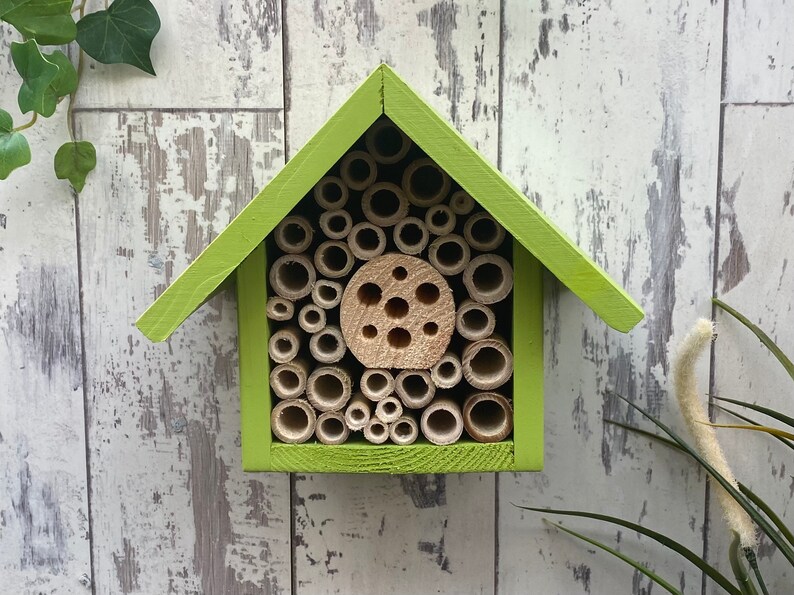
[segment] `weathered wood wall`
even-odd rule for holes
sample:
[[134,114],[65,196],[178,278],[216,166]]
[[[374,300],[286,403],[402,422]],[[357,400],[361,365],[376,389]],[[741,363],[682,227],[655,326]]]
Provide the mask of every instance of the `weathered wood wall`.
[[[669,351],[697,317],[710,315],[709,297],[719,294],[761,322],[789,353],[793,352],[794,160],[788,146],[794,133],[793,8],[781,0],[747,3],[615,0],[611,3],[510,0],[355,2],[157,0],[164,26],[153,50],[158,79],[89,61],[75,116],[76,131],[98,145],[99,166],[78,198],[51,177],[51,158],[65,132],[64,105],[55,119],[39,123],[31,136],[35,162],[0,187],[0,593],[230,593],[649,593],[650,584],[622,564],[546,527],[538,515],[522,514],[512,503],[583,508],[614,513],[654,526],[700,550],[704,534],[711,563],[725,568],[727,535],[702,473],[673,453],[611,427],[604,419],[626,416],[604,393],[614,388],[680,426],[669,396]],[[240,470],[235,304],[229,293],[211,300],[165,344],[151,345],[132,326],[139,313],[211,240],[381,60],[389,63],[641,301],[649,316],[629,337],[612,332],[572,295],[550,279],[546,305],[547,469],[544,473],[405,477],[244,474]],[[721,318],[714,363],[701,368],[716,393],[785,405],[791,383],[751,337],[733,321]],[[781,448],[760,438],[727,447],[743,478],[790,514],[794,485]],[[691,593],[717,593],[694,569],[636,536],[593,524],[576,523],[633,553]],[[0,106],[12,112],[16,93],[7,47],[1,47]],[[776,593],[791,583],[770,545],[763,544],[761,558],[780,570]]]

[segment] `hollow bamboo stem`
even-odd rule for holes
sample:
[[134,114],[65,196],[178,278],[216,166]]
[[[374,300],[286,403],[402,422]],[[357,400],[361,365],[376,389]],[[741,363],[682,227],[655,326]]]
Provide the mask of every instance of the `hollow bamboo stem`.
[[269,319],[281,322],[292,319],[294,313],[295,307],[293,302],[285,298],[278,296],[273,296],[268,299],[266,306],[266,314]]
[[377,402],[375,410],[375,416],[386,424],[390,424],[398,419],[403,413],[403,408],[402,404],[398,398],[392,395],[390,395]]
[[372,402],[359,392],[354,395],[348,405],[345,411],[345,420],[348,427],[351,431],[355,431],[362,430],[369,422],[372,416]]
[[394,225],[408,215],[409,203],[404,193],[397,185],[387,182],[379,182],[368,188],[362,196],[362,212],[369,222],[380,227],[388,227]]
[[311,336],[309,344],[309,349],[312,356],[319,362],[328,364],[339,362],[343,357],[347,350],[346,344],[341,331],[339,327],[335,325],[328,325],[323,328]]
[[344,416],[341,412],[335,411],[328,411],[320,415],[317,419],[315,431],[315,435],[321,443],[329,445],[337,445],[342,444],[348,439],[350,431],[345,422]]
[[368,423],[364,428],[363,433],[366,440],[374,444],[381,444],[387,441],[389,437],[389,427],[376,417],[372,417]]
[[467,344],[464,348],[462,356],[463,375],[468,383],[475,388],[488,391],[500,387],[509,380],[513,372],[513,356],[506,342],[496,334],[488,338]]
[[296,359],[290,362],[279,364],[271,370],[269,381],[274,394],[279,398],[284,400],[297,398],[304,393],[309,369],[309,364],[304,360],[300,359]]
[[449,276],[458,274],[464,271],[470,260],[470,247],[463,237],[457,234],[448,234],[435,239],[430,245],[428,252],[428,258],[430,262],[442,275]]
[[273,291],[282,297],[291,300],[297,300],[309,295],[316,280],[316,270],[311,261],[304,254],[288,254],[278,258],[271,266],[269,278]]
[[425,223],[429,232],[433,234],[441,236],[452,233],[455,228],[456,222],[456,216],[448,205],[438,204],[428,208],[425,217]]
[[422,158],[414,161],[405,168],[402,179],[402,188],[410,203],[419,207],[426,208],[442,202],[448,195],[451,183],[448,174],[430,158]]
[[436,391],[436,387],[432,380],[430,373],[425,370],[403,370],[397,376],[395,380],[395,391],[406,408],[413,409],[418,409],[426,406],[433,400]]
[[458,355],[448,350],[433,367],[430,373],[432,382],[440,389],[449,389],[459,384],[463,377],[462,366]]
[[311,225],[305,217],[291,215],[284,218],[277,226],[274,232],[274,239],[277,246],[286,253],[293,254],[298,254],[307,250],[311,244],[313,235],[313,231]]
[[418,438],[419,432],[419,428],[417,423],[413,416],[409,414],[404,414],[395,421],[389,426],[389,435],[393,443],[401,446],[412,444]]
[[360,382],[360,390],[365,397],[372,401],[379,401],[394,392],[395,382],[391,372],[386,369],[366,369],[363,373]]
[[299,312],[298,317],[298,324],[306,333],[316,333],[326,326],[326,312],[315,304],[310,303],[303,306]]
[[496,317],[492,309],[485,305],[470,299],[467,299],[460,305],[456,314],[456,328],[459,334],[466,339],[473,341],[477,341],[487,338],[493,334],[496,324]]
[[320,216],[319,221],[320,229],[329,239],[336,240],[344,239],[350,233],[352,226],[352,216],[345,210],[339,209],[328,211],[324,211]]
[[419,218],[413,217],[405,217],[395,224],[393,235],[393,240],[398,249],[405,254],[412,255],[420,254],[425,248],[429,240],[429,234],[426,225]]
[[377,166],[375,161],[369,153],[362,151],[353,151],[344,156],[340,165],[340,175],[343,181],[352,189],[361,191],[372,185],[377,177]]
[[468,434],[476,441],[486,443],[498,442],[506,438],[513,429],[513,411],[510,402],[503,396],[494,392],[483,392],[468,396],[464,402],[463,413],[463,423]]
[[483,252],[489,252],[498,248],[502,243],[506,236],[506,230],[486,211],[482,211],[471,216],[466,220],[463,231],[464,237],[473,249]]
[[472,197],[466,192],[461,190],[454,193],[451,198],[449,204],[451,209],[455,214],[460,216],[467,215],[472,212],[475,203]]
[[316,415],[313,409],[305,399],[292,399],[278,402],[274,407],[271,414],[271,429],[276,438],[285,443],[302,443],[307,441],[314,433],[316,422]]
[[323,275],[330,278],[340,278],[346,276],[355,264],[355,259],[348,245],[344,242],[337,240],[330,240],[320,244],[315,251],[314,262],[318,272]]
[[323,412],[328,411],[336,411],[342,409],[351,398],[352,384],[350,375],[344,368],[337,366],[319,366],[308,377],[306,385],[306,392],[309,402],[316,409]]
[[493,304],[505,299],[512,289],[513,285],[513,271],[511,266],[503,257],[493,254],[483,254],[472,259],[463,272],[463,282],[471,298],[476,301],[485,304]]
[[422,414],[420,425],[423,434],[427,440],[436,445],[446,445],[456,443],[460,438],[464,428],[462,414],[460,406],[449,398],[442,398],[436,400],[427,407]]
[[278,330],[271,335],[268,345],[268,351],[272,360],[279,364],[286,363],[294,359],[297,355],[299,351],[301,343],[301,331],[296,327],[290,326]]
[[338,306],[341,302],[343,294],[343,289],[341,284],[335,281],[331,281],[326,279],[318,279],[311,290],[311,294],[313,302],[320,307],[327,310]]
[[386,236],[382,228],[368,222],[362,222],[353,226],[347,238],[347,242],[352,253],[358,258],[362,260],[370,260],[380,255],[385,251],[386,245]]
[[343,180],[338,177],[332,176],[326,176],[318,181],[313,190],[315,200],[320,207],[327,210],[331,210],[340,209],[344,207],[349,197],[349,191],[348,186]]
[[382,119],[371,125],[366,134],[365,141],[367,149],[372,156],[378,163],[389,164],[393,164],[398,162],[406,156],[412,144],[411,140],[398,127],[388,120]]

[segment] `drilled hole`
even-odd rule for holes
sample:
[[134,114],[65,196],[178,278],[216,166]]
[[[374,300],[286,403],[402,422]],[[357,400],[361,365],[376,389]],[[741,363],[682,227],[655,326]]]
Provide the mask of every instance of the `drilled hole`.
[[494,379],[500,376],[504,369],[506,364],[505,356],[499,350],[492,347],[484,347],[475,353],[470,362],[471,370],[477,377],[485,379]]
[[488,325],[488,317],[485,312],[477,308],[473,308],[464,312],[462,318],[463,326],[473,331],[477,332],[485,330]]
[[376,337],[378,333],[377,328],[372,325],[365,325],[362,329],[362,336],[367,339],[371,339]]
[[409,306],[407,301],[399,297],[392,297],[385,303],[384,310],[387,316],[393,319],[400,319],[409,313]]
[[437,196],[443,187],[443,177],[440,171],[434,166],[426,165],[417,169],[411,177],[410,183],[413,194],[419,197],[428,199]]
[[392,272],[392,276],[397,280],[405,280],[407,277],[407,271],[403,266],[399,266],[394,268]]
[[399,153],[403,145],[402,137],[397,129],[392,126],[384,126],[378,130],[375,136],[375,147],[380,154],[387,157],[391,157]]
[[419,285],[415,291],[416,299],[423,304],[430,305],[436,303],[440,296],[440,289],[433,283],[426,282]]
[[444,266],[453,266],[461,262],[464,255],[463,248],[456,242],[452,241],[442,242],[436,253],[436,257],[439,263]]
[[506,413],[503,407],[493,400],[488,399],[477,402],[472,408],[470,412],[470,416],[473,423],[480,430],[487,434],[496,432],[503,428],[506,421]]
[[434,322],[427,322],[423,327],[423,331],[425,335],[429,336],[433,336],[437,334],[438,330],[438,325]]
[[406,330],[399,327],[395,327],[388,332],[387,341],[391,347],[398,349],[406,348],[411,342],[411,334]]
[[305,289],[309,281],[309,272],[302,263],[294,262],[285,262],[278,267],[276,275],[278,283],[287,290],[291,292],[299,292]]
[[495,221],[487,217],[483,217],[474,222],[471,228],[471,235],[474,240],[479,243],[484,244],[490,243],[497,235],[497,229]]
[[322,425],[322,432],[328,439],[337,439],[343,436],[344,431],[344,427],[340,420],[334,417],[323,418]]
[[399,235],[401,241],[407,246],[414,246],[418,245],[422,242],[424,235],[422,229],[416,223],[408,223],[400,228]]
[[358,182],[364,182],[370,177],[370,165],[364,159],[354,159],[350,161],[348,172],[349,176],[354,180]]
[[299,434],[305,431],[309,424],[309,419],[307,414],[301,407],[295,406],[282,408],[279,418],[282,426],[288,434]]
[[427,420],[428,427],[435,433],[442,436],[454,432],[457,426],[455,415],[444,409],[436,409],[429,414]]
[[381,288],[375,283],[368,282],[361,285],[357,292],[358,301],[365,306],[370,306],[376,304],[381,300],[382,294]]
[[474,286],[479,290],[485,293],[491,293],[496,291],[501,288],[504,282],[504,275],[502,269],[495,264],[487,262],[478,266],[473,272],[472,279]]
[[294,371],[287,369],[281,369],[277,375],[277,381],[282,388],[288,391],[296,390],[300,385],[300,380],[298,376]]

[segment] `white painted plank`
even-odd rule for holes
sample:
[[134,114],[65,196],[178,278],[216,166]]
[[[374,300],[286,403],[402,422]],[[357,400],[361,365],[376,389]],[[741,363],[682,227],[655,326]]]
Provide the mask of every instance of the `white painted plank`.
[[[25,133],[32,148],[33,162],[0,184],[0,389],[0,590],[17,593],[76,593],[87,592],[80,578],[91,574],[86,475],[83,392],[74,200],[68,185],[55,179],[51,162],[60,143],[68,138],[62,106],[51,120],[41,120]],[[19,37],[4,25],[0,27],[0,81],[0,107],[11,113],[17,126],[30,120],[15,108],[19,79],[10,61],[8,41]]]
[[[152,61],[158,76],[153,77],[128,65],[102,65],[87,57],[85,72],[78,97],[79,107],[160,108],[178,107],[187,108],[269,108],[282,107],[283,96],[281,16],[279,0],[152,0],[160,16],[162,27],[152,46]],[[104,0],[89,0],[88,12],[103,9]]]
[[[723,168],[719,230],[718,296],[761,326],[790,357],[794,357],[794,338],[790,330],[794,327],[794,248],[790,239],[794,236],[794,156],[786,149],[794,132],[794,107],[728,106],[725,114]],[[718,336],[715,353],[715,391],[718,396],[755,402],[790,414],[794,384],[783,368],[749,331],[727,315],[718,314]],[[791,450],[774,440],[723,429],[720,434],[727,455],[738,477],[775,509],[789,526],[794,515],[794,480],[791,473]],[[758,555],[771,594],[791,591],[792,568],[766,539],[762,539]],[[730,538],[716,500],[711,503],[710,534],[710,556],[712,564],[729,573],[727,553]],[[774,421],[756,413],[745,411],[745,415],[764,423]],[[719,414],[718,421],[725,423],[738,423],[731,415]]]
[[78,121],[80,133],[94,139],[101,159],[95,176],[80,197],[80,238],[84,282],[84,324],[90,421],[89,439],[92,475],[92,515],[97,593],[288,593],[290,589],[289,532],[289,483],[286,475],[246,474],[241,471],[235,301],[229,292],[213,299],[189,319],[167,343],[152,345],[134,327],[135,320],[283,164],[282,114],[276,113],[81,113]]
[[[493,593],[494,583],[494,475],[392,477],[331,475],[297,475],[294,488],[295,578],[298,593],[363,593]],[[368,2],[286,2],[287,151],[293,155],[379,63],[387,62],[494,162],[497,157],[499,10],[497,2],[436,3],[425,0],[414,3]]]
[[762,102],[779,102],[790,103],[794,101],[794,7],[788,0],[759,0],[751,2],[728,1],[726,60],[725,100],[729,102],[745,103]]
[[[529,2],[508,0],[505,7],[502,169],[643,305],[648,317],[627,337],[610,330],[564,288],[552,283],[546,294],[546,470],[541,474],[501,475],[499,481],[499,593],[648,593],[648,581],[620,562],[544,525],[539,514],[519,512],[510,503],[597,511],[621,516],[660,530],[699,550],[704,516],[703,477],[667,449],[635,437],[604,423],[605,419],[625,419],[625,410],[604,393],[617,390],[679,427],[679,416],[669,401],[669,352],[698,316],[710,314],[711,268],[719,116],[722,4],[620,1],[609,3]],[[661,548],[639,542],[636,535],[607,526],[569,520],[567,526],[579,527],[634,554],[688,592],[700,591],[701,574]]]

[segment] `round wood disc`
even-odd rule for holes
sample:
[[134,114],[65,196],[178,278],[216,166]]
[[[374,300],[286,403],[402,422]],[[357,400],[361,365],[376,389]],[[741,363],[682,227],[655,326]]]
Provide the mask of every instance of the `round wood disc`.
[[455,326],[455,306],[451,290],[442,275],[428,263],[418,258],[401,254],[386,254],[370,261],[359,269],[349,281],[341,302],[341,330],[350,350],[363,365],[370,368],[430,369],[440,359],[448,347]]

